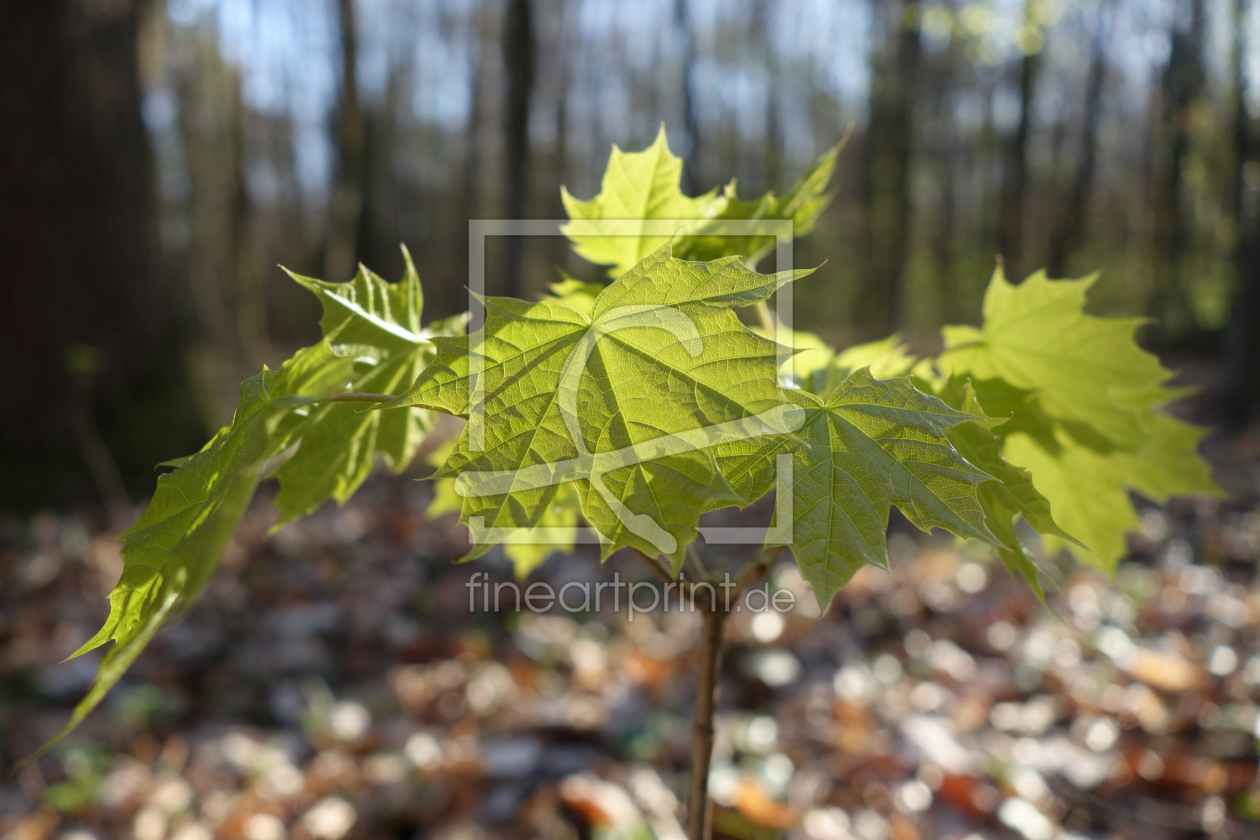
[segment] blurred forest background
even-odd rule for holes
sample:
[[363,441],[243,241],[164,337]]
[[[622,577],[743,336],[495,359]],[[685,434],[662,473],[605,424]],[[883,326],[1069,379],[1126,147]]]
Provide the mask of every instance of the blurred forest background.
[[[391,280],[403,269],[398,242],[409,245],[424,281],[428,319],[465,309],[469,218],[563,218],[559,186],[585,198],[595,193],[611,144],[642,149],[665,123],[674,151],[686,159],[684,190],[698,193],[737,177],[743,195],[784,188],[853,125],[837,179],[837,197],[813,235],[797,245],[796,264],[827,266],[797,291],[797,325],[843,345],[898,330],[927,349],[940,324],[978,321],[982,292],[999,252],[1013,278],[1045,266],[1054,277],[1106,270],[1092,300],[1097,313],[1149,316],[1145,345],[1193,368],[1192,383],[1211,387],[1206,422],[1245,426],[1255,383],[1260,299],[1260,12],[1250,0],[642,0],[10,0],[0,15],[0,252],[8,276],[0,355],[5,411],[0,412],[0,505],[26,509],[49,502],[126,502],[149,492],[154,461],[193,450],[230,415],[237,382],[317,337],[318,305],[275,265],[331,280],[347,280],[360,260]],[[488,259],[490,292],[533,297],[562,268],[581,273],[562,237],[494,241]]]

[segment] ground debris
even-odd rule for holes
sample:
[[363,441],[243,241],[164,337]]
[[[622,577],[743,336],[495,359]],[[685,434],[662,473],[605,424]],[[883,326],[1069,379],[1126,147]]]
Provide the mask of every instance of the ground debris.
[[[184,621],[164,630],[98,712],[53,754],[0,784],[0,838],[7,840],[216,840],[354,840],[383,837],[485,838],[680,837],[693,694],[697,617],[674,608],[636,614],[471,610],[470,566],[453,565],[462,535],[449,518],[426,521],[427,485],[378,476],[343,508],[327,507],[267,541],[267,500],[253,508],[224,569]],[[831,840],[1163,839],[1260,837],[1256,739],[1260,732],[1260,527],[1253,511],[1175,503],[1166,511],[1150,509],[1114,582],[1062,562],[1050,614],[981,547],[917,534],[895,521],[891,536],[892,572],[865,568],[824,615],[789,560],[772,570],[770,590],[792,592],[796,606],[784,612],[746,610],[731,618],[711,788],[717,837]],[[103,597],[120,568],[116,545],[90,515],[45,513],[0,527],[0,758],[9,765],[57,729],[92,677],[92,658],[57,664],[91,635],[108,610]],[[632,558],[617,556],[601,568],[593,552],[553,556],[530,582],[647,580]],[[510,580],[509,565],[495,553],[474,566],[496,583]]]

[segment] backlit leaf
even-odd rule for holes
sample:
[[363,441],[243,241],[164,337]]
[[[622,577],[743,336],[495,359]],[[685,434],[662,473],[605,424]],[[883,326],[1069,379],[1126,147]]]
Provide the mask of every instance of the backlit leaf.
[[1154,356],[1138,347],[1133,334],[1143,320],[1134,318],[1101,318],[1084,313],[1085,297],[1098,275],[1076,280],[1050,280],[1040,271],[1018,285],[1008,283],[1000,266],[995,272],[984,298],[984,328],[945,327],[946,350],[937,361],[945,372],[967,373],[978,379],[1000,378],[1015,388],[1031,391],[1034,402],[1050,417],[1060,421],[1085,423],[1118,447],[1141,446],[1147,437],[1139,418],[1141,411],[1125,401],[1138,393],[1159,396],[1158,402],[1167,402],[1168,393],[1161,388],[1170,375]]
[[420,329],[422,294],[410,257],[404,249],[408,269],[402,281],[391,285],[362,267],[351,283],[333,284],[293,275],[297,281],[316,294],[324,305],[323,341],[299,351],[276,371],[266,370],[244,382],[234,418],[198,454],[166,462],[176,470],[160,477],[155,495],[136,524],[122,534],[124,572],[110,596],[111,612],[103,628],[73,655],[77,656],[111,642],[116,643],[102,659],[96,680],[63,731],[41,749],[41,754],[72,730],[101,701],[162,624],[182,616],[209,580],[254,494],[267,461],[297,443],[296,452],[276,471],[281,484],[277,499],[279,526],[332,498],[343,502],[363,483],[379,454],[398,472],[412,459],[431,421],[428,413],[417,408],[386,414],[363,411],[364,403],[320,402],[350,390],[396,395],[412,383],[434,351],[428,335],[463,331],[462,318],[436,325],[427,332]]
[[927,531],[936,528],[999,545],[998,538],[989,530],[976,488],[991,477],[959,455],[947,436],[951,429],[978,418],[915,389],[908,377],[877,381],[865,367],[850,374],[826,401],[805,391],[788,391],[789,397],[806,411],[804,425],[791,436],[767,436],[755,441],[739,441],[718,448],[718,461],[727,480],[741,493],[758,496],[772,487],[776,457],[787,452],[792,455],[792,530],[790,544],[803,575],[824,607],[861,567],[869,563],[886,569],[888,565],[886,537],[890,507],[896,505],[915,526]]
[[726,201],[715,189],[691,199],[681,193],[680,182],[683,162],[669,150],[663,125],[654,143],[642,152],[624,152],[614,146],[597,196],[587,201],[577,199],[562,187],[562,199],[570,221],[562,229],[579,255],[592,263],[609,266],[608,275],[613,278],[620,276],[668,242],[676,231],[672,229],[650,232],[650,223],[655,221],[700,220],[718,215]]
[[710,504],[727,505],[742,502],[721,477],[709,448],[719,440],[773,427],[756,416],[769,413],[780,426],[787,405],[774,377],[779,346],[745,328],[730,309],[763,300],[802,272],[760,276],[734,257],[701,264],[673,258],[668,243],[600,293],[589,313],[556,298],[532,303],[489,297],[484,331],[465,337],[435,340],[439,355],[406,394],[390,405],[424,405],[471,417],[460,443],[438,475],[462,477],[466,494],[462,522],[493,528],[530,528],[539,524],[561,482],[574,481],[584,517],[604,538],[604,556],[625,545],[680,560],[686,543],[694,538],[699,512]]
[[[290,273],[294,280],[315,294],[323,304],[322,328],[326,336],[334,336],[333,352],[354,362],[354,375],[345,390],[393,395],[403,392],[418,376],[435,351],[430,339],[434,334],[462,332],[462,318],[425,330],[421,329],[423,294],[409,253],[403,248],[407,271],[398,283],[390,284],[362,266],[350,283],[329,283]],[[363,484],[380,455],[395,473],[406,469],[433,422],[431,412],[414,408],[388,413],[365,411],[362,404],[330,403],[312,407],[291,433],[302,440],[297,451],[275,473],[281,485],[275,502],[281,513],[275,529],[300,516],[309,514],[330,498],[342,504]]]
[[255,491],[265,462],[288,445],[291,437],[282,429],[292,410],[291,397],[321,396],[340,388],[350,375],[351,360],[335,355],[326,341],[298,352],[277,371],[266,370],[242,383],[240,400],[231,424],[225,427],[200,451],[171,472],[159,477],[156,493],[137,522],[121,535],[124,571],[110,597],[111,611],[103,628],[70,657],[77,657],[112,641],[116,643],[100,661],[98,674],[86,697],[78,704],[68,724],[32,757],[38,757],[72,731],[100,702],[163,624],[183,614],[211,577]]
[[1002,421],[986,416],[969,381],[952,377],[943,387],[940,396],[948,405],[981,418],[954,426],[945,433],[955,450],[970,463],[998,480],[980,484],[977,491],[988,528],[1002,542],[997,554],[1007,568],[1021,575],[1043,603],[1047,602],[1041,582],[1041,571],[1031,554],[1017,537],[1014,525],[1016,517],[1020,517],[1039,533],[1056,537],[1081,548],[1080,543],[1058,525],[1052,514],[1050,501],[1034,486],[1032,475],[1025,469],[1010,463],[1002,456],[1002,440],[992,432],[992,427]]
[[740,255],[749,266],[755,266],[774,250],[779,241],[776,226],[767,225],[764,232],[746,233],[746,226],[737,226],[731,222],[793,222],[786,236],[787,241],[812,233],[822,213],[832,200],[827,192],[843,142],[826,151],[789,191],[780,197],[771,192],[756,200],[744,201],[737,197],[735,183],[731,182],[724,190],[721,209],[712,220],[699,225],[694,232],[689,228],[681,239],[677,254],[686,259],[709,260],[731,255]]
[[693,199],[682,194],[680,185],[683,161],[670,152],[663,126],[653,144],[641,152],[624,152],[614,146],[598,195],[588,201],[578,200],[562,187],[562,199],[570,220],[562,229],[579,255],[593,263],[609,266],[608,275],[616,279],[676,235],[675,256],[687,260],[706,261],[737,255],[752,267],[773,250],[784,232],[774,225],[761,225],[750,232],[748,222],[792,222],[786,233],[787,240],[810,233],[830,200],[827,192],[841,146],[832,147],[783,197],[769,193],[753,201],[739,200],[733,181],[719,194],[715,189]]
[[[1006,460],[1030,471],[1037,490],[1051,503],[1056,521],[1089,550],[1074,551],[1081,561],[1111,571],[1126,552],[1125,534],[1139,523],[1128,494],[1131,489],[1161,503],[1176,495],[1220,494],[1196,448],[1205,431],[1166,414],[1162,407],[1186,391],[1166,385],[1170,372],[1133,340],[1139,319],[1101,318],[1084,313],[1085,294],[1096,278],[1051,281],[1039,272],[1017,287],[1007,282],[999,267],[985,296],[983,327],[947,327],[944,331],[947,349],[937,360],[942,371],[970,374],[980,402],[993,415],[1010,417],[994,428]],[[1063,536],[1042,530],[1053,547]]]

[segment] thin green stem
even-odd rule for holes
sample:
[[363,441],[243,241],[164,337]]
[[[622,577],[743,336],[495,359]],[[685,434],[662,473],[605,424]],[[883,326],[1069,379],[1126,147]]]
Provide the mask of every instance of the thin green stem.
[[712,582],[713,579],[707,569],[694,543],[688,543],[686,547],[687,558],[690,560],[694,571],[700,581],[705,582],[705,581]]
[[653,573],[657,577],[664,583],[673,583],[674,579],[661,561],[657,558],[652,557],[640,550],[632,547],[631,549],[640,559]]
[[[709,840],[711,829],[709,817],[708,785],[713,749],[725,621],[733,605],[746,589],[762,577],[782,552],[784,546],[774,546],[763,551],[746,565],[737,579],[734,598],[723,598],[721,603],[711,606],[702,598],[699,603],[702,622],[697,703],[693,729],[689,788],[687,799],[687,832],[689,840]],[[644,564],[666,585],[677,583],[681,592],[691,590],[687,581],[676,581],[659,558],[651,557],[637,549],[632,549]],[[693,545],[687,545],[687,556],[700,571],[704,580],[709,580],[708,574]]]
[[776,317],[764,300],[756,303],[755,307],[763,329],[765,330],[769,338],[774,339],[776,332]]
[[709,840],[710,831],[708,787],[715,731],[715,721],[720,681],[724,626],[729,605],[723,604],[716,609],[703,608],[697,704],[693,727],[690,775],[687,803],[687,832],[689,840]]
[[736,602],[748,588],[755,584],[770,568],[785,548],[785,546],[774,546],[766,549],[746,564],[737,577],[735,593],[731,601]]
[[327,403],[381,403],[396,399],[391,395],[361,392],[342,392],[318,397],[294,395],[279,397],[273,402],[277,404],[294,406]]

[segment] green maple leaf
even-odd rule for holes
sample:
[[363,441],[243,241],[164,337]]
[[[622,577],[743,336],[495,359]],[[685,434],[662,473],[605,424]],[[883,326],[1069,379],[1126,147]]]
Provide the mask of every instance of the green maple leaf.
[[1049,499],[1055,511],[1056,519],[1094,553],[1075,552],[1079,560],[1113,573],[1117,562],[1126,554],[1125,533],[1137,528],[1140,522],[1129,497],[1126,478],[1117,460],[1077,441],[1060,428],[1049,448],[1025,432],[1013,432],[1004,441],[1003,454],[1010,462],[1029,470],[1039,491]]
[[754,331],[785,343],[795,351],[792,357],[780,367],[780,376],[789,380],[797,386],[818,396],[827,397],[851,372],[869,366],[873,378],[887,379],[911,373],[925,381],[935,381],[936,377],[930,371],[930,363],[909,354],[900,335],[895,334],[885,339],[849,347],[838,352],[817,335],[809,332],[788,330],[780,324],[774,334],[754,326]]
[[682,160],[670,153],[663,125],[654,143],[642,152],[627,153],[614,146],[597,196],[587,201],[577,199],[562,187],[562,200],[571,221],[562,228],[579,255],[592,263],[609,266],[609,277],[619,277],[672,239],[674,230],[651,230],[653,220],[699,220],[713,217],[722,210],[726,201],[713,190],[693,199],[683,195],[680,188]]
[[781,196],[769,193],[756,200],[747,201],[737,198],[735,182],[730,183],[723,192],[724,201],[719,212],[681,240],[677,255],[692,260],[709,260],[731,255],[742,255],[748,265],[755,266],[776,248],[777,237],[770,232],[736,233],[731,221],[792,221],[791,238],[805,236],[813,231],[820,216],[833,199],[827,192],[844,140],[822,155],[794,186]]
[[603,284],[582,282],[560,269],[561,281],[549,284],[549,296],[562,300],[571,305],[588,313],[593,312],[595,300],[605,287]]
[[1164,386],[1170,375],[1155,356],[1138,347],[1133,336],[1142,319],[1096,317],[1084,313],[1086,294],[1098,275],[1075,280],[1050,280],[1040,271],[1018,285],[1008,283],[999,265],[986,292],[983,308],[984,328],[946,327],[943,331],[946,349],[937,362],[943,370],[969,374],[978,379],[1000,378],[1012,386],[1030,392],[1037,407],[1054,420],[1087,425],[1118,447],[1141,446],[1147,437],[1140,418],[1143,410],[1133,403],[1168,402],[1176,393]]
[[872,376],[878,379],[889,379],[910,374],[919,389],[931,392],[940,384],[928,361],[917,358],[907,352],[906,344],[898,333],[884,339],[851,346],[837,353],[824,369],[814,373],[803,386],[822,397],[829,394],[853,372],[864,367],[869,367]]
[[809,385],[825,371],[836,355],[834,350],[818,335],[807,332],[788,329],[781,321],[776,321],[772,331],[758,325],[752,328],[758,334],[770,339],[778,341],[792,348],[794,352],[791,357],[781,364],[779,371],[780,378],[789,381],[796,386],[812,390]]
[[[433,497],[425,511],[425,518],[432,520],[444,515],[457,512],[461,509],[462,501],[455,489],[454,479],[449,478],[432,480]],[[458,439],[452,436],[429,452],[425,460],[431,467],[440,468],[452,456]]]
[[160,478],[155,496],[136,524],[122,534],[124,573],[110,595],[111,612],[103,628],[74,655],[78,656],[112,641],[115,645],[102,659],[96,681],[66,727],[39,754],[69,733],[106,695],[163,624],[181,616],[205,586],[255,492],[267,461],[297,443],[296,452],[275,472],[280,481],[278,527],[333,497],[342,502],[360,486],[379,455],[397,472],[409,463],[431,422],[428,412],[414,408],[387,414],[364,412],[362,403],[324,402],[349,390],[397,395],[414,380],[434,351],[428,335],[462,331],[462,321],[455,319],[420,330],[422,291],[409,255],[403,248],[408,270],[400,283],[390,284],[362,268],[351,283],[332,284],[294,275],[294,279],[319,296],[324,306],[321,343],[301,350],[276,371],[267,370],[244,382],[234,418],[198,454],[168,462],[176,470]]
[[[434,339],[439,354],[410,391],[387,406],[426,406],[471,418],[459,443],[438,476],[459,476],[466,494],[460,519],[490,528],[535,528],[551,505],[558,485],[571,480],[576,486],[583,516],[602,536],[604,557],[627,545],[681,562],[686,543],[694,539],[699,512],[707,504],[726,505],[743,502],[724,481],[709,449],[719,441],[780,426],[788,406],[774,378],[778,346],[744,327],[731,309],[766,299],[781,285],[808,272],[757,275],[735,257],[702,264],[673,258],[668,243],[598,294],[590,311],[555,298],[532,303],[500,298],[487,298],[486,328],[470,336]],[[477,545],[468,559],[484,553],[486,545]]]
[[887,569],[886,533],[890,508],[895,504],[917,528],[943,528],[955,534],[1001,545],[988,526],[976,486],[992,478],[958,454],[947,434],[962,423],[983,419],[915,389],[908,377],[879,381],[864,367],[850,374],[826,400],[802,390],[788,392],[790,398],[806,411],[804,425],[791,436],[772,436],[727,444],[717,451],[723,475],[739,493],[757,498],[773,486],[777,455],[792,455],[792,548],[802,573],[824,608],[861,567],[869,563]]
[[831,364],[831,377],[841,381],[851,373],[864,367],[870,367],[872,376],[878,379],[886,379],[901,376],[911,372],[918,360],[907,353],[905,344],[899,334],[894,334],[882,340],[851,346],[837,353]]
[[[434,352],[431,335],[462,332],[462,319],[453,319],[425,330],[420,327],[424,295],[408,250],[402,247],[407,269],[399,283],[390,284],[362,266],[349,283],[328,283],[289,272],[295,281],[315,294],[323,304],[322,331],[334,341],[333,352],[355,362],[355,374],[348,386],[350,391],[398,395],[416,379]],[[330,497],[343,504],[363,483],[380,455],[395,474],[407,468],[433,422],[432,413],[414,408],[388,413],[364,411],[362,404],[330,403],[313,407],[292,432],[301,442],[297,451],[276,473],[281,485],[275,502],[281,513],[275,529],[300,516],[311,513]]]
[[987,527],[999,539],[998,556],[1008,569],[1021,575],[1043,604],[1047,602],[1041,582],[1043,573],[1032,556],[1016,535],[1014,521],[1018,516],[1040,534],[1054,537],[1081,548],[1082,544],[1059,526],[1051,512],[1051,503],[1037,488],[1029,471],[1007,461],[1002,454],[1003,441],[991,429],[1003,421],[988,416],[981,406],[969,381],[954,377],[944,383],[940,396],[946,404],[980,418],[959,424],[947,430],[946,435],[955,450],[969,462],[997,480],[980,484],[977,491]]
[[1206,431],[1152,408],[1138,418],[1147,437],[1141,446],[1130,449],[1099,447],[1097,437],[1078,427],[1056,423],[1028,408],[994,430],[1004,437],[1003,454],[1007,460],[1031,471],[1037,487],[1053,505],[1056,520],[1085,546],[1087,551],[1074,550],[1078,544],[1056,541],[1051,533],[1046,541],[1051,548],[1065,543],[1081,562],[1099,567],[1110,574],[1127,552],[1125,535],[1141,524],[1129,494],[1131,490],[1162,504],[1177,496],[1202,495],[1219,498],[1222,494],[1211,478],[1209,467],[1196,450]]
[[824,606],[867,562],[887,569],[886,533],[890,507],[895,504],[917,528],[927,531],[940,527],[960,536],[999,544],[987,526],[975,487],[991,477],[964,459],[951,445],[945,433],[952,427],[977,418],[916,390],[907,378],[875,380],[866,368],[853,373],[824,401],[805,392],[793,392],[794,399],[808,411],[805,425],[796,434],[805,444],[794,448],[792,547],[802,572]]
[[739,200],[733,181],[720,195],[715,189],[695,198],[684,196],[680,187],[683,161],[669,151],[663,125],[654,143],[642,152],[624,152],[614,146],[602,181],[600,193],[588,201],[579,200],[562,187],[562,199],[570,220],[562,229],[580,256],[595,264],[610,266],[607,274],[616,279],[677,234],[675,255],[686,260],[706,261],[739,254],[753,267],[776,246],[776,235],[764,231],[732,233],[732,222],[792,220],[794,237],[811,232],[830,199],[826,194],[841,146],[828,150],[788,192],[781,197],[770,193],[755,201]]
[[[504,553],[513,564],[515,576],[522,579],[544,563],[551,554],[558,552],[571,552],[576,544],[572,536],[556,536],[556,534],[571,534],[578,526],[580,504],[576,486],[571,482],[559,484],[556,493],[534,527],[517,533],[518,540],[508,542],[503,545]],[[555,529],[546,531],[540,529]]]
[[101,701],[164,623],[181,616],[208,582],[255,492],[265,462],[290,444],[292,408],[305,399],[340,390],[350,377],[352,360],[335,355],[327,342],[301,350],[276,371],[266,370],[242,383],[240,401],[232,420],[199,452],[181,461],[174,471],[159,477],[156,493],[137,522],[121,535],[124,570],[110,597],[110,615],[100,631],[70,657],[77,657],[113,641],[115,646],[101,659],[97,676],[86,697],[77,705],[67,726],[26,761],[39,757],[73,730]]
[[[572,552],[575,544],[573,531],[578,525],[580,507],[574,486],[570,482],[557,486],[557,492],[533,529],[522,529],[513,535],[519,539],[503,544],[504,553],[512,563],[517,578],[525,578],[554,552]],[[459,512],[463,506],[463,500],[457,492],[455,478],[441,478],[433,481],[434,496],[425,512],[426,518],[433,519],[446,514]],[[458,438],[452,438],[430,453],[428,460],[434,467],[441,467],[452,455],[458,442]],[[540,533],[539,528],[558,529]]]
[[[1128,494],[1131,489],[1161,503],[1176,495],[1220,494],[1196,448],[1205,431],[1167,415],[1161,407],[1186,392],[1166,385],[1171,373],[1135,342],[1134,333],[1141,320],[1094,317],[1083,312],[1086,293],[1096,278],[1050,281],[1040,271],[1018,286],[1007,283],[999,267],[986,291],[983,328],[947,327],[944,331],[947,349],[937,360],[941,370],[971,374],[980,402],[994,414],[1011,416],[993,430],[1003,441],[1002,455],[1011,463],[1029,470],[1038,491],[1052,504],[1057,522],[1089,550],[1074,552],[1082,562],[1111,571],[1126,552],[1125,535],[1139,523]],[[1066,544],[1060,535],[1045,531],[1048,545]]]
[[1132,489],[1151,500],[1165,505],[1172,497],[1199,495],[1221,498],[1225,495],[1212,479],[1210,465],[1198,454],[1198,444],[1208,433],[1208,429],[1190,424],[1159,410],[1148,410],[1141,415],[1140,422],[1147,437],[1140,449],[1117,452],[1114,456],[1120,465]]

